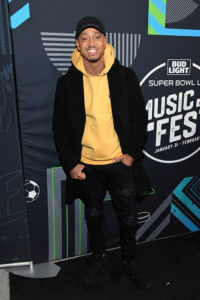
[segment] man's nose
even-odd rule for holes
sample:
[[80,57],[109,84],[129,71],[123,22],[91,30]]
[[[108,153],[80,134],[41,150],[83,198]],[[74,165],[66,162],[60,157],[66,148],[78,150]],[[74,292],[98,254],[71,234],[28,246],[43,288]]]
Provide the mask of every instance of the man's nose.
[[92,46],[96,43],[95,42],[93,38],[90,38],[89,41],[89,45]]

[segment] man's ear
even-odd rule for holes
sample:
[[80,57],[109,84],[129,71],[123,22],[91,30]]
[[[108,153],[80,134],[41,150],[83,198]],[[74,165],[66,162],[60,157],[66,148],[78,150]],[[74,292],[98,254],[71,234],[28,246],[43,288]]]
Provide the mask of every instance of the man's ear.
[[104,40],[104,48],[106,48],[107,41],[107,37],[105,35]]
[[75,40],[76,46],[78,51],[80,51],[79,43],[78,39]]

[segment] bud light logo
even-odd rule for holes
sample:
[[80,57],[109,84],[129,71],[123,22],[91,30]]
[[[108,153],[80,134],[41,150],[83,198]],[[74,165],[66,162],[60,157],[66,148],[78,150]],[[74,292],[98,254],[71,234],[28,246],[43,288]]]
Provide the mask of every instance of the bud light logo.
[[168,59],[167,64],[167,75],[190,75],[191,73],[191,60],[189,59],[182,60],[180,59]]

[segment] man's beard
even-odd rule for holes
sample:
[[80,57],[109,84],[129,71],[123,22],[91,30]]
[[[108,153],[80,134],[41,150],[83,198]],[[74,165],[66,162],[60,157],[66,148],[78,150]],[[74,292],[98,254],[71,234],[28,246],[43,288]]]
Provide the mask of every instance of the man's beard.
[[99,58],[95,58],[87,60],[92,63],[95,63],[99,61]]
[[97,57],[91,58],[93,57],[89,58],[85,55],[82,56],[87,60],[87,61],[91,63],[95,63],[99,61],[103,55],[104,53],[101,55],[100,55]]

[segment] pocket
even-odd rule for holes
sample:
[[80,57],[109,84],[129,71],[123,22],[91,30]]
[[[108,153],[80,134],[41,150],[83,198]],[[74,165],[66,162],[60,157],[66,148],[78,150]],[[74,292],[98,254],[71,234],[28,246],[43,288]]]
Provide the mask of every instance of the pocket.
[[120,160],[121,165],[127,168],[131,168],[132,166],[133,165],[129,166],[125,164],[121,161]]

